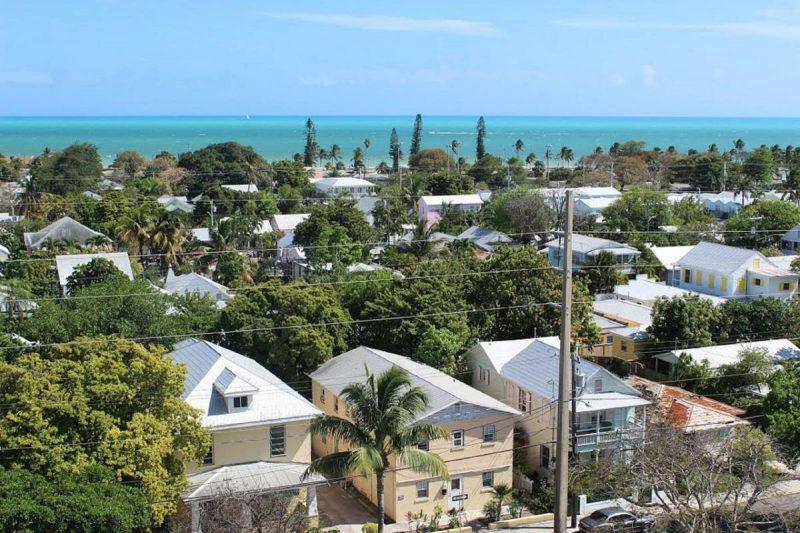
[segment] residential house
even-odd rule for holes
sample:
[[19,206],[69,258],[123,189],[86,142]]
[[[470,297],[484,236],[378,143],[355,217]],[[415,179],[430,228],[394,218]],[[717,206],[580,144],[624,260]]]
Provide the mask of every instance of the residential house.
[[740,353],[744,350],[763,350],[767,356],[777,363],[783,361],[800,359],[800,349],[790,340],[784,338],[759,341],[723,344],[689,349],[679,348],[650,356],[644,359],[644,367],[641,372],[646,377],[652,377],[656,379],[670,378],[676,376],[676,366],[681,356],[687,357],[692,363],[700,365],[707,363],[710,369],[715,370],[725,365],[730,365],[738,362]]
[[115,265],[121,272],[131,280],[133,280],[133,273],[129,256],[127,252],[116,252],[112,253],[79,254],[69,255],[57,255],[55,259],[58,279],[62,292],[66,293],[66,286],[69,278],[77,267],[87,264],[95,259],[104,259],[109,261]]
[[431,224],[437,222],[441,217],[441,213],[445,205],[447,205],[462,212],[479,212],[484,202],[478,194],[462,194],[457,195],[421,196],[418,201],[418,220]]
[[632,279],[628,280],[627,284],[614,286],[614,295],[622,299],[650,307],[659,298],[666,298],[681,297],[691,295],[697,295],[702,299],[710,301],[713,305],[717,306],[728,300],[725,298],[696,292],[669,285],[649,278],[646,274],[641,274]]
[[[491,498],[493,484],[512,484],[513,441],[514,420],[520,414],[517,410],[433,368],[399,355],[361,346],[331,359],[310,375],[314,403],[328,415],[347,417],[347,407],[341,397],[342,391],[348,384],[364,380],[365,369],[374,374],[379,374],[395,366],[407,372],[414,386],[420,386],[427,395],[431,406],[412,422],[438,424],[449,430],[449,438],[419,443],[420,447],[440,455],[448,466],[450,481],[415,472],[398,464],[397,457],[390,457],[390,469],[385,476],[385,505],[387,517],[399,522],[409,513],[421,511],[429,516],[437,505],[464,513],[469,517],[480,515],[484,506]],[[341,445],[332,439],[325,440],[315,434],[312,444],[315,456],[320,456],[342,450]],[[353,479],[354,486],[374,503],[376,498],[374,477],[359,476]]]
[[91,239],[105,236],[101,233],[93,230],[71,218],[66,216],[35,232],[24,232],[23,238],[26,249],[30,251],[39,249],[47,246],[48,241],[68,241],[83,245]]
[[201,227],[199,228],[192,228],[191,230],[192,238],[200,242],[205,243],[211,243],[213,239],[212,238],[210,228],[206,227]]
[[231,296],[227,287],[214,281],[207,277],[196,273],[190,273],[182,275],[175,275],[171,267],[167,274],[164,287],[164,291],[171,295],[194,294],[210,297],[220,309],[224,308]]
[[493,252],[496,247],[512,244],[513,240],[511,237],[504,233],[493,229],[476,226],[472,226],[457,236],[457,239],[464,239],[472,241],[478,250],[482,252],[489,253]]
[[352,177],[331,177],[318,180],[314,184],[317,189],[330,197],[339,197],[344,196],[356,198],[374,193],[375,188],[374,184],[363,179]]
[[582,348],[581,355],[589,357],[605,358],[613,356],[612,350],[614,338],[612,334],[628,328],[628,324],[611,319],[597,313],[593,313],[593,320],[600,332],[600,342],[596,344]]
[[224,189],[240,193],[247,194],[255,194],[259,192],[258,187],[254,184],[223,184],[221,187]]
[[[477,389],[500,400],[524,413],[516,422],[521,436],[517,445],[525,447],[528,466],[540,475],[549,477],[555,465],[554,453],[559,375],[560,340],[557,336],[490,342],[479,342],[468,351],[466,356],[472,370],[472,382]],[[572,449],[579,461],[586,461],[597,455],[609,457],[617,453],[624,454],[623,443],[631,439],[644,439],[645,406],[649,404],[638,391],[604,368],[585,359],[577,358],[576,382],[577,449]]]
[[726,435],[736,426],[749,425],[748,421],[741,418],[746,414],[745,410],[718,401],[686,390],[675,386],[663,384],[632,375],[625,379],[626,383],[639,390],[654,403],[653,416],[649,419],[652,423],[668,425],[679,429],[688,434],[707,434],[712,433]]
[[754,199],[749,193],[741,193],[726,191],[715,193],[701,193],[696,196],[699,201],[710,211],[716,215],[719,219],[726,219],[739,213],[740,210],[753,203]]
[[0,246],[0,262],[8,260],[11,254],[10,250],[5,246],[1,245]]
[[20,222],[26,218],[22,215],[14,215],[8,212],[0,212],[0,223],[6,222],[7,223],[13,223]]
[[177,363],[185,366],[187,371],[182,399],[200,412],[202,425],[211,432],[212,444],[202,463],[187,464],[189,486],[181,498],[190,511],[193,532],[201,530],[203,502],[245,493],[291,492],[305,504],[309,517],[317,516],[316,486],[326,482],[320,475],[304,476],[311,459],[311,438],[308,431],[311,420],[322,413],[313,404],[252,359],[212,343],[192,338],[177,343],[168,355]]
[[[572,260],[573,266],[576,270],[602,252],[608,252],[613,256],[619,271],[623,273],[628,274],[632,272],[633,262],[641,255],[640,251],[631,246],[613,241],[581,234],[573,234],[573,256]],[[546,243],[548,257],[552,265],[558,267],[562,266],[563,239],[554,239]]]
[[751,298],[763,296],[771,296],[779,298],[788,298],[797,293],[799,274],[778,267],[762,254],[757,251],[708,242],[701,242],[676,263],[680,270],[679,287],[685,289],[728,298]]
[[162,195],[155,200],[162,206],[163,209],[171,213],[176,213],[191,214],[194,210],[194,206],[188,200],[186,196],[180,196]]
[[541,193],[553,208],[559,208],[567,191],[571,190],[573,193],[575,212],[583,215],[592,216],[598,221],[602,220],[602,211],[622,196],[622,193],[612,187],[579,187],[575,188],[544,188],[537,191]]
[[662,274],[668,285],[677,285],[679,282],[679,268],[676,263],[691,250],[694,246],[655,246],[651,244],[646,244],[647,248],[651,251],[663,268]]
[[800,224],[797,224],[781,236],[781,242],[784,253],[797,253],[800,248]]
[[625,327],[611,330],[606,334],[606,339],[610,338],[610,355],[617,359],[628,362],[635,362],[649,348],[649,337],[647,330],[651,323],[651,307],[627,300],[614,297],[610,295],[597,295],[593,308],[594,313],[623,324]]

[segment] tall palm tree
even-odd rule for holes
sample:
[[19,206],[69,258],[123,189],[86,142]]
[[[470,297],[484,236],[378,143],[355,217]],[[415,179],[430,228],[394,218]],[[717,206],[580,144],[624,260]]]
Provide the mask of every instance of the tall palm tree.
[[574,155],[573,150],[566,146],[563,146],[560,150],[558,158],[562,161],[562,164],[567,164],[574,159]]
[[524,143],[521,139],[517,139],[515,143],[514,142],[514,147],[516,154],[517,159],[520,159],[520,154],[524,148]]
[[545,178],[547,178],[549,174],[549,164],[550,158],[551,160],[553,156],[552,151],[552,146],[549,144],[546,145],[545,158]]
[[376,521],[379,533],[384,530],[384,476],[390,465],[390,457],[394,456],[403,467],[432,476],[449,478],[446,465],[439,455],[417,448],[419,442],[445,438],[449,435],[446,429],[438,425],[415,423],[416,418],[429,408],[429,400],[426,393],[418,386],[413,386],[408,374],[398,367],[393,367],[376,377],[367,371],[365,382],[355,382],[344,388],[341,395],[348,407],[349,419],[326,415],[317,418],[310,424],[310,432],[333,439],[350,447],[347,451],[333,453],[314,459],[305,474],[318,473],[335,477],[342,477],[350,474],[375,476],[377,501]]
[[129,215],[121,219],[119,224],[116,229],[117,237],[131,247],[136,246],[138,251],[139,256],[143,255],[145,246],[150,240],[154,222],[154,218],[150,210],[143,206],[139,206],[138,208],[134,208]]
[[166,269],[167,267],[176,266],[178,262],[178,256],[182,253],[189,241],[190,232],[181,218],[166,212],[159,218],[150,237],[150,248],[156,250],[161,256],[162,268]]
[[329,154],[329,157],[334,161],[334,165],[338,162],[341,157],[341,149],[339,145],[334,143],[331,147]]
[[366,171],[366,166],[368,163],[368,151],[371,145],[371,141],[369,138],[365,138],[362,142],[364,146],[364,153],[365,169],[365,173]]
[[456,162],[457,173],[460,175],[460,165],[459,150],[461,146],[461,142],[455,139],[451,142],[450,149],[454,153]]

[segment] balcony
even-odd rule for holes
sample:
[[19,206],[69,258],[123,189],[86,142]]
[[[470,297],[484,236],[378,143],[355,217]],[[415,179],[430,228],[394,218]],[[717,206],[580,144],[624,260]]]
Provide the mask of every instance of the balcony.
[[642,439],[644,435],[644,426],[638,419],[633,421],[628,421],[625,425],[619,426],[615,426],[612,422],[602,421],[592,424],[578,424],[577,435],[577,452],[586,452],[612,445],[626,439]]

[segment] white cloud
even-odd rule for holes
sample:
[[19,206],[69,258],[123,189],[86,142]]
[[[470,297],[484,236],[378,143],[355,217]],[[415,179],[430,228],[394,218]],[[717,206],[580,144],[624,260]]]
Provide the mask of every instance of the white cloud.
[[642,83],[646,86],[652,88],[657,86],[657,73],[655,67],[651,64],[643,64],[640,69],[642,79]]
[[0,71],[0,83],[15,84],[34,84],[38,85],[45,84],[52,84],[52,78],[49,73],[38,71]]
[[767,37],[791,40],[800,40],[800,24],[792,23],[781,23],[771,20],[746,22],[700,23],[693,23],[650,21],[607,18],[597,19],[558,19],[551,22],[555,25],[566,28],[575,29],[622,30],[654,30],[704,32],[715,32],[743,36]]
[[464,19],[419,19],[396,16],[370,15],[358,16],[315,13],[274,13],[269,15],[274,18],[321,24],[355,29],[379,31],[440,33],[460,35],[491,35],[496,33],[494,26],[488,22],[463,20]]

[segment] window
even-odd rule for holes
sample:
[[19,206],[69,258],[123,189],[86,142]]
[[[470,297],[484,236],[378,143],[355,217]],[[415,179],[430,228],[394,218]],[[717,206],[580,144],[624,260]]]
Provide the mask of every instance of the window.
[[495,441],[496,434],[495,425],[493,424],[483,425],[483,443],[490,443]]
[[721,289],[723,292],[727,292],[728,288],[728,281],[727,277],[722,277],[721,280]]
[[338,398],[335,398],[334,401],[334,411],[338,413],[339,409]]
[[715,275],[712,273],[710,273],[708,277],[708,286],[710,289],[714,289],[715,287]]
[[753,285],[755,286],[759,286],[759,288],[762,284],[762,280],[759,278],[753,278]]
[[429,449],[429,442],[426,438],[425,440],[420,440],[417,444],[418,449],[426,451],[430,450]]
[[786,282],[782,284],[782,289],[783,291],[787,291],[791,290],[791,284],[790,282]]
[[213,443],[212,443],[203,459],[202,464],[205,465],[213,465]]
[[429,481],[421,481],[416,483],[416,495],[417,499],[429,498]]
[[464,434],[463,430],[456,430],[451,433],[452,441],[452,446],[457,448],[464,447]]
[[461,403],[456,403],[455,405],[454,403],[454,408],[455,414],[459,414],[459,416],[462,412],[462,407]]
[[483,472],[482,475],[482,487],[487,488],[491,488],[494,484],[494,479],[493,472]]
[[233,397],[233,404],[234,408],[247,408],[248,406],[248,397],[246,396],[235,396],[237,397]]
[[687,283],[690,283],[691,281],[691,270],[685,269],[683,272],[684,276],[683,277],[683,281]]
[[282,456],[286,455],[286,446],[285,439],[286,441],[285,426],[281,425],[282,426],[272,426],[269,431],[270,447],[270,456],[274,457],[277,456]]
[[322,404],[325,404],[326,398],[325,394],[325,390],[324,388],[320,388],[320,390],[319,399]]
[[602,379],[598,379],[594,380],[594,392],[597,393],[601,393],[603,389],[603,386]]
[[518,409],[523,412],[527,412],[527,395],[525,390],[520,388],[518,391]]
[[696,283],[699,287],[700,286],[702,285],[703,277],[703,273],[701,272],[696,272]]
[[489,384],[490,382],[490,377],[489,370],[482,367],[479,367],[479,380],[482,382]]
[[755,258],[753,262],[753,266],[754,270],[758,270],[760,267],[760,258]]
[[625,340],[621,340],[621,350],[623,351],[627,351],[627,341]]
[[550,463],[550,451],[548,447],[544,445],[541,445],[540,450],[540,463],[541,467],[545,469],[549,469]]
[[606,337],[606,344],[609,345],[613,344],[613,337],[610,335]]
[[740,277],[737,283],[737,292],[741,294],[745,293],[746,287],[745,283],[746,285],[745,279],[744,277]]

